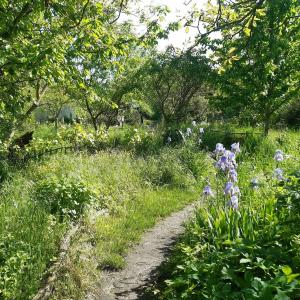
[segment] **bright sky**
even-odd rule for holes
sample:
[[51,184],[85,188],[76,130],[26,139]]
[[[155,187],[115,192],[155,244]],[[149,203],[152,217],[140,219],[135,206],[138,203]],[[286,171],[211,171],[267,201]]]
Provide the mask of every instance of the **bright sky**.
[[[189,9],[190,11],[194,4],[199,10],[204,9],[207,2],[207,0],[137,0],[137,7],[143,8],[151,6],[168,6],[171,11],[166,17],[164,24],[170,23],[180,19],[186,15],[188,15]],[[188,40],[193,38],[197,32],[197,29],[190,28],[188,34],[183,27],[178,31],[170,33],[168,40],[160,40],[158,46],[159,49],[161,50],[165,49],[168,45],[172,44],[174,47],[183,48],[188,44]]]
[[[207,0],[175,0],[142,0],[142,2],[150,3],[153,5],[166,5],[170,8],[171,12],[166,19],[166,24],[179,19],[185,15],[188,15],[188,11],[191,10],[192,5],[195,4],[198,9],[204,9],[207,2]],[[189,39],[193,39],[197,32],[197,29],[190,28],[188,34],[183,27],[178,31],[170,33],[168,40],[160,40],[158,47],[159,49],[163,49],[167,47],[167,46],[171,44],[175,47],[182,48],[188,44]]]

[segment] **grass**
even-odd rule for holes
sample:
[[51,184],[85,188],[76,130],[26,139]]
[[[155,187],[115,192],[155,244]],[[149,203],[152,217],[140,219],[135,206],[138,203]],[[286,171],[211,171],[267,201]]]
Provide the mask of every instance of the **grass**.
[[120,269],[125,266],[125,262],[124,257],[131,246],[138,242],[144,231],[150,228],[162,218],[167,216],[173,212],[179,210],[189,203],[196,200],[198,196],[197,191],[190,191],[186,193],[182,190],[176,189],[159,188],[156,190],[147,189],[138,194],[134,200],[127,203],[120,214],[98,217],[95,222],[91,222],[87,216],[82,230],[74,239],[67,259],[61,271],[52,300],[73,299],[85,299],[86,293],[92,291],[99,286],[99,280],[101,277],[101,270],[111,270]]
[[[196,199],[198,194],[197,181],[190,168],[192,157],[188,163],[183,159],[183,149],[163,148],[158,154],[143,157],[120,151],[103,151],[93,155],[86,153],[78,153],[63,155],[54,155],[43,160],[30,163],[22,169],[11,172],[3,183],[0,193],[0,300],[22,300],[31,299],[36,292],[51,263],[57,255],[59,243],[72,221],[81,220],[83,227],[82,232],[76,236],[70,250],[70,258],[62,269],[62,280],[57,287],[56,299],[68,299],[72,293],[74,299],[80,299],[96,268],[119,268],[124,266],[124,255],[129,247],[138,240],[145,229],[151,227],[156,221]],[[81,259],[82,245],[92,254],[88,263]],[[206,156],[200,152],[194,154],[194,158],[200,160]],[[77,203],[85,205],[77,207]],[[83,269],[80,264],[88,267]],[[204,166],[201,171],[205,174]]]
[[[131,127],[119,133],[113,133],[114,144],[117,137],[120,148],[124,144],[130,143],[129,149],[138,149],[131,151],[102,151],[92,155],[85,152],[54,155],[43,160],[30,163],[22,169],[11,170],[5,166],[5,179],[1,186],[0,197],[0,300],[22,300],[31,299],[36,292],[51,263],[56,257],[59,243],[72,221],[82,222],[81,231],[75,236],[67,259],[60,272],[60,280],[57,284],[54,299],[83,299],[85,293],[99,277],[99,269],[115,269],[124,267],[124,256],[130,247],[138,241],[144,230],[153,226],[157,221],[198,198],[200,191],[209,178],[214,185],[215,170],[209,167],[213,162],[205,153],[201,152],[197,143],[189,141],[184,145],[162,147],[162,139],[143,130],[135,132]],[[299,133],[290,131],[286,132],[271,131],[268,140],[249,135],[242,146],[244,150],[239,159],[240,186],[242,190],[241,205],[246,207],[250,202],[257,209],[261,208],[262,199],[276,195],[271,182],[264,178],[270,177],[276,166],[272,158],[276,149],[280,149],[294,157],[299,157]],[[261,189],[256,194],[249,190],[249,180],[255,176],[261,178]],[[297,160],[289,159],[282,163],[283,168],[290,171],[298,169]],[[39,135],[51,137],[53,131],[43,127]],[[213,144],[215,137],[203,143]]]
[[[100,196],[105,199],[104,211],[91,210],[85,216],[83,230],[73,241],[66,266],[61,270],[60,279],[56,286],[56,292],[51,299],[83,299],[86,291],[92,290],[99,280],[99,269],[118,269],[123,268],[125,264],[124,257],[130,247],[139,240],[145,230],[152,227],[157,221],[182,208],[190,202],[197,200],[199,193],[199,186],[184,162],[179,159],[182,149],[164,149],[159,155],[142,158],[133,157],[125,153],[109,154],[112,159],[108,161],[110,170],[108,178],[102,173],[102,177],[110,181],[117,179],[113,186],[113,190],[107,190],[108,194]],[[173,163],[160,168],[164,171],[159,172],[159,167],[166,158]],[[116,188],[119,184],[119,180],[123,181],[128,186],[120,188],[121,196]],[[95,171],[88,170],[89,178],[93,178],[93,172],[100,173],[102,169]],[[194,155],[205,161],[205,155],[200,152]],[[138,183],[134,189],[130,188],[137,179]],[[206,171],[203,167],[201,175],[206,176]],[[98,213],[99,217],[92,217]],[[95,160],[101,159],[95,156]],[[77,164],[80,170],[81,164]],[[127,171],[127,165],[131,166]],[[108,154],[102,153],[106,157]]]
[[129,247],[139,239],[141,235],[145,230],[151,228],[160,219],[175,211],[179,210],[189,203],[196,200],[199,193],[197,190],[193,191],[186,191],[179,189],[160,188],[156,190],[145,190],[136,196],[135,201],[129,201],[125,206],[126,208],[116,216],[109,216],[98,219],[96,225],[97,252],[99,257],[99,266],[102,268],[109,268],[118,269],[124,267],[125,262],[124,257]]

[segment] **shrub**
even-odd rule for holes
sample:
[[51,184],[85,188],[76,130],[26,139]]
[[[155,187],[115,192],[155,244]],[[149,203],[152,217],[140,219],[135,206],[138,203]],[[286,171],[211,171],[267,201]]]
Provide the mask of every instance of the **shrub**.
[[38,204],[42,204],[44,206],[49,210],[51,214],[57,214],[61,216],[69,215],[72,218],[77,218],[81,214],[85,204],[90,203],[95,197],[95,193],[89,189],[85,183],[79,179],[67,179],[63,177],[59,178],[54,177],[49,179],[41,181],[37,185],[35,189],[35,199]]

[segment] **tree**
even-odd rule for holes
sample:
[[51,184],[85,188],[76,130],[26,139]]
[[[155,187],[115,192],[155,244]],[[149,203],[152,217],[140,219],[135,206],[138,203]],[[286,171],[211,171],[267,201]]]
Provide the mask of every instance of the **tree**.
[[[118,66],[118,57],[126,55],[130,45],[136,43],[154,43],[157,34],[162,34],[157,18],[152,20],[146,20],[149,25],[145,33],[140,36],[133,35],[131,31],[119,30],[125,24],[118,22],[121,12],[126,12],[129,0],[105,0],[99,1],[83,0],[63,0],[59,1],[29,0],[17,0],[15,1],[1,1],[0,6],[0,128],[0,138],[10,140],[14,132],[41,103],[47,88],[57,84],[68,85],[73,84],[77,86],[85,84],[85,78],[89,76],[88,72],[95,66],[101,64],[102,68],[112,65]],[[83,69],[83,64],[91,64],[88,70]],[[30,91],[34,88],[36,92],[34,96]],[[130,27],[129,21],[126,27]]]
[[170,48],[165,53],[156,55],[147,62],[140,72],[141,80],[143,80],[143,93],[151,104],[159,120],[166,123],[179,122],[184,120],[188,117],[193,99],[201,95],[207,95],[209,83],[212,75],[211,69],[208,58],[204,56],[202,50],[194,53],[189,52],[185,53],[176,53],[176,49]]
[[[240,31],[230,27],[222,30],[223,37],[214,47],[220,74],[218,82],[218,91],[215,96],[214,103],[228,116],[241,115],[246,112],[254,117],[257,123],[264,122],[264,133],[268,134],[272,118],[280,109],[299,96],[299,73],[300,69],[299,58],[299,49],[300,9],[296,0],[265,0],[256,12],[259,16],[254,15],[249,19],[247,24],[240,24]],[[240,8],[232,5],[227,8],[227,20],[222,22],[229,24]]]

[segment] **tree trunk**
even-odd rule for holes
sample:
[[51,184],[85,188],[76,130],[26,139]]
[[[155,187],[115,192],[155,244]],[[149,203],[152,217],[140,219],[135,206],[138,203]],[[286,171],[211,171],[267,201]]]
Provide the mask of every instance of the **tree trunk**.
[[269,132],[270,126],[270,121],[271,115],[267,112],[266,111],[264,122],[264,135],[267,136]]
[[91,117],[94,129],[95,129],[95,132],[99,132],[98,131],[97,119],[96,119],[92,117]]

